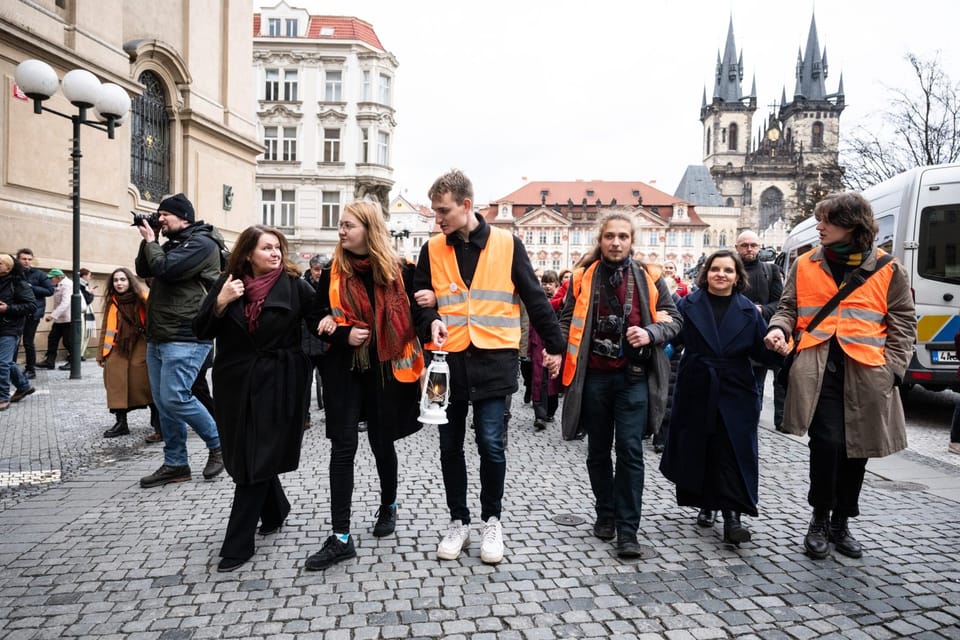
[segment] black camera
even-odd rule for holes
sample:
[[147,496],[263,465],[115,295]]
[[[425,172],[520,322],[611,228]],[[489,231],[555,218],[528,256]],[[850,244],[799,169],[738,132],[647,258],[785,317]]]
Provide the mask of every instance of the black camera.
[[623,357],[623,319],[615,315],[598,316],[593,333],[593,338],[591,344],[591,352],[596,355],[608,358],[617,359]]
[[623,319],[615,315],[609,315],[598,317],[596,326],[594,331],[596,335],[603,337],[617,339],[623,335]]
[[151,214],[145,214],[134,211],[130,211],[133,218],[132,226],[139,227],[145,220],[151,228],[156,229],[161,227],[159,212],[155,212]]
[[621,358],[623,354],[622,341],[615,341],[608,338],[593,338],[591,345],[591,352],[596,355],[603,357],[615,359]]

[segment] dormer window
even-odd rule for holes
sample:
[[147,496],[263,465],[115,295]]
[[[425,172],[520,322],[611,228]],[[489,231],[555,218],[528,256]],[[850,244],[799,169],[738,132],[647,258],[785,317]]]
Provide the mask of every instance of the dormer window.
[[542,190],[541,189],[540,194],[541,199],[545,199],[549,194],[549,190]]
[[285,37],[298,37],[298,20],[289,18],[285,20]]
[[594,195],[594,190],[590,189],[589,189],[586,191],[587,197],[593,197]]
[[322,37],[330,37],[334,36],[335,31],[333,27],[321,27],[319,34]]
[[268,26],[268,35],[272,37],[279,37],[281,34],[281,20],[278,18],[269,18],[267,22]]
[[640,191],[638,190],[632,190],[632,192],[631,192],[633,197],[639,197],[640,195]]

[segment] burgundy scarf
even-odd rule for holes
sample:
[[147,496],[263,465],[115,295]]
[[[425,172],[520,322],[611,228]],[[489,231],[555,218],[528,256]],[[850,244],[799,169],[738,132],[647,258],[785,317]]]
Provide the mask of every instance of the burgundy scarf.
[[259,318],[265,298],[269,293],[284,271],[282,265],[275,270],[258,277],[244,275],[242,279],[244,287],[244,297],[245,301],[244,314],[248,324],[248,330],[252,336],[257,331]]
[[410,305],[399,269],[392,284],[384,286],[374,284],[374,305],[371,306],[367,291],[360,275],[369,272],[372,267],[369,257],[359,258],[345,253],[345,258],[357,276],[340,280],[344,283],[341,301],[346,320],[351,324],[363,328],[372,328],[376,338],[378,360],[382,362],[389,362],[402,356],[406,344],[415,338],[415,334],[410,309]]
[[118,350],[126,354],[130,354],[135,344],[145,330],[141,320],[140,311],[144,305],[144,300],[133,291],[129,290],[123,293],[114,294],[113,301],[117,308],[117,335],[115,339],[115,344]]

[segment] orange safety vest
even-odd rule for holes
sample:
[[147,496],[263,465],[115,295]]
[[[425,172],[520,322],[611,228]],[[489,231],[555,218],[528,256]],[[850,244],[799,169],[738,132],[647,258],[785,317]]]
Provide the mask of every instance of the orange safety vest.
[[[887,294],[893,273],[892,262],[875,273],[854,291],[839,303],[835,311],[826,317],[810,332],[803,331],[798,347],[801,351],[818,345],[836,335],[838,342],[845,353],[856,361],[867,366],[877,366],[885,364],[884,349],[887,333],[885,318],[887,311]],[[835,280],[823,267],[820,261],[811,260],[814,250],[805,254],[798,260],[796,276],[797,318],[796,329],[801,330],[806,328],[817,313],[839,289]],[[885,254],[878,249],[877,258]]]
[[433,289],[437,298],[438,312],[448,331],[448,337],[441,348],[449,353],[463,351],[471,344],[483,349],[519,349],[521,332],[520,301],[510,275],[513,261],[514,239],[509,232],[491,226],[486,246],[481,252],[471,286],[467,287],[462,280],[453,247],[447,244],[445,235],[439,234],[429,240],[429,256]]
[[[103,344],[101,352],[102,357],[105,358],[109,355],[114,347],[118,330],[118,302],[116,296],[113,296],[107,310]],[[139,312],[141,324],[145,326],[146,322],[146,311],[145,306],[141,306]],[[143,296],[145,302],[147,298],[146,292]]]
[[[391,361],[393,376],[400,382],[417,382],[424,367],[424,360],[419,341],[416,337],[406,344],[400,357]],[[331,265],[329,296],[332,317],[339,326],[350,326],[343,309],[340,298],[340,291],[341,273],[335,259]],[[402,280],[402,274],[398,273],[397,277]]]
[[[569,330],[567,350],[563,371],[562,384],[566,386],[570,385],[575,375],[578,357],[583,338],[586,320],[592,298],[591,292],[594,275],[600,261],[598,260],[585,269],[579,268],[574,270],[571,283],[575,304]],[[647,271],[643,270],[646,279],[649,308],[652,319],[656,320],[659,294],[655,281]]]

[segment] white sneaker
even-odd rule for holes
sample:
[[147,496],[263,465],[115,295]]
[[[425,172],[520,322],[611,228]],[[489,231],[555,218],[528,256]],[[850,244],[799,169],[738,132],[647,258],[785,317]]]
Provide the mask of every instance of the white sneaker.
[[502,561],[504,553],[504,546],[502,536],[502,527],[500,521],[495,517],[490,517],[483,526],[481,544],[481,561],[488,564],[496,564]]
[[462,550],[470,546],[470,540],[469,527],[462,524],[462,520],[453,520],[450,523],[446,532],[437,549],[437,555],[438,559],[447,560],[454,560],[458,558]]

